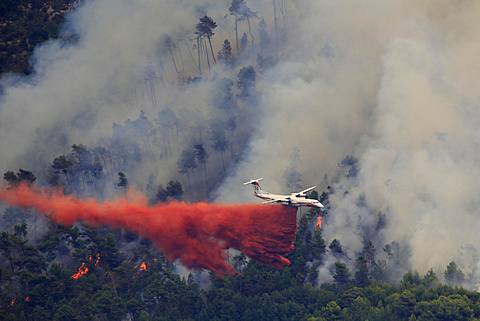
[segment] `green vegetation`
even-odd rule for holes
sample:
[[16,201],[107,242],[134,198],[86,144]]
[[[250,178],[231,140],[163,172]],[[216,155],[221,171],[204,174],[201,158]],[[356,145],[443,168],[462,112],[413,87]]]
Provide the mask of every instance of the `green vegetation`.
[[[339,259],[334,265],[333,281],[317,285],[318,268],[328,251],[319,227],[312,231],[308,228],[319,213],[312,209],[300,219],[294,250],[288,255],[291,265],[280,271],[246,259],[243,254],[232,257],[230,261],[240,273],[219,278],[212,273],[193,272],[185,276],[178,275],[175,265],[167,261],[147,240],[139,239],[127,231],[111,230],[105,227],[94,229],[84,225],[64,227],[49,221],[47,233],[38,241],[30,243],[27,224],[16,225],[12,232],[0,233],[0,275],[1,279],[0,318],[4,320],[120,320],[125,319],[140,320],[363,320],[477,320],[480,316],[480,293],[469,291],[461,287],[441,284],[432,269],[422,277],[415,270],[407,272],[398,284],[385,282],[376,271],[375,250],[372,243],[367,241],[355,264],[355,271],[349,271],[339,241],[332,242],[328,250],[339,254]],[[446,267],[445,278],[450,281],[463,275],[453,261]],[[388,274],[388,265],[382,275]],[[122,251],[128,246],[129,253]]]
[[70,0],[46,0],[42,1],[22,0],[2,0],[0,3],[0,74],[7,72],[15,72],[28,75],[31,71],[29,64],[29,60],[34,50],[35,46],[49,39],[59,37],[59,26],[63,23],[65,13],[71,10]]

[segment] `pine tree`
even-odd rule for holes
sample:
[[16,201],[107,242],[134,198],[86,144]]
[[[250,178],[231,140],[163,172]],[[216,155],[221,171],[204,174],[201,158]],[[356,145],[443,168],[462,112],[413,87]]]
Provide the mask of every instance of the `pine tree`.
[[22,183],[27,183],[25,184],[31,185],[35,182],[36,178],[36,176],[30,171],[22,169],[19,169],[19,171],[16,175],[13,171],[8,171],[4,174],[4,178],[8,183],[9,187],[13,187],[17,186]]
[[361,287],[368,285],[369,281],[368,261],[367,260],[364,255],[359,255],[356,260],[355,265],[355,267],[357,270],[355,274],[355,282]]
[[422,281],[422,285],[423,283],[427,288],[435,285],[439,282],[438,278],[436,275],[436,274],[432,268],[428,270]]
[[260,44],[261,50],[262,48],[264,52],[269,48],[270,44],[270,38],[267,31],[267,26],[264,20],[263,19],[259,22],[258,27],[258,32],[260,36]]
[[342,246],[339,240],[335,239],[333,239],[329,246],[329,248],[332,254],[337,255],[342,255],[344,254],[342,248]]
[[118,172],[119,179],[119,183],[118,181],[117,186],[122,187],[123,187],[125,192],[128,186],[128,180],[123,172]]
[[195,152],[195,156],[199,164],[201,164],[204,170],[206,187],[208,190],[208,177],[206,168],[206,164],[208,160],[209,156],[209,155],[202,144],[195,144],[194,147]]
[[240,53],[244,53],[246,50],[248,46],[248,37],[246,33],[244,32],[240,40]]
[[67,182],[67,184],[70,184],[69,181],[68,173],[69,169],[73,164],[65,155],[61,155],[61,156],[54,158],[53,162],[52,163],[52,168],[63,173]]
[[251,65],[249,66],[244,67],[239,71],[238,76],[237,86],[240,91],[240,95],[239,93],[238,96],[244,98],[253,94],[255,90],[256,74],[255,70]]
[[194,175],[194,169],[197,168],[196,159],[196,154],[194,150],[189,149],[182,151],[180,158],[177,162],[177,164],[179,168],[179,173],[187,174],[187,179],[190,186],[190,179],[189,170],[191,170],[193,175]]
[[230,15],[234,15],[235,17],[235,30],[236,42],[236,46],[237,56],[238,56],[240,52],[239,50],[238,31],[238,20],[239,22],[238,16],[238,12],[241,6],[243,5],[244,1],[245,0],[232,0],[232,3],[230,7],[229,8]]
[[335,264],[335,270],[333,278],[337,285],[341,287],[349,282],[349,281],[351,274],[345,263],[339,262],[341,261],[336,261]]
[[250,19],[253,18],[257,18],[257,13],[253,11],[247,6],[245,2],[242,1],[242,5],[239,7],[238,14],[237,16],[239,21],[247,21],[249,33],[251,38],[252,48],[255,48],[255,45],[254,36],[251,30],[251,26]]
[[447,268],[444,272],[445,279],[448,284],[455,285],[460,285],[463,283],[464,279],[464,273],[457,267],[456,263],[452,261],[448,264]]
[[164,189],[162,185],[159,185],[158,188],[156,196],[156,200],[160,202],[164,202],[168,201],[169,198],[173,198],[181,202],[183,194],[183,189],[182,185],[179,181],[175,180],[177,181],[170,180],[165,189]]
[[232,54],[232,48],[230,42],[229,43],[228,39],[225,39],[224,43],[223,43],[221,51],[220,50],[221,58],[225,61],[226,65],[229,61]]
[[[216,61],[211,41],[211,39],[214,34],[213,30],[217,27],[217,26],[216,22],[211,18],[206,15],[204,17],[200,18],[200,22],[197,24],[196,29],[197,30],[195,33],[197,36],[197,43],[199,55],[200,58],[200,39],[205,36],[208,40],[210,47],[212,56],[215,63],[216,63]],[[208,55],[207,57],[207,63],[208,61]],[[199,67],[200,65],[200,60],[199,62]],[[200,73],[201,75],[201,71],[200,69]]]
[[322,228],[316,227],[313,233],[313,236],[310,244],[312,257],[316,260],[321,260],[322,257],[326,251],[326,247],[325,242],[322,236],[321,229]]
[[177,180],[174,181],[172,180],[171,179],[167,185],[166,190],[168,196],[180,201],[182,197],[183,193],[183,191],[182,184]]
[[[243,51],[244,47],[242,50],[239,50],[238,33],[238,22],[247,20],[249,30],[252,40],[252,47],[254,47],[254,37],[251,30],[250,19],[257,17],[257,13],[251,10],[246,4],[244,0],[233,0],[231,5],[229,8],[230,15],[235,16],[235,27],[236,43],[237,55],[239,55],[240,51]],[[246,40],[246,33],[244,33],[245,38]],[[243,41],[243,36],[242,39]]]

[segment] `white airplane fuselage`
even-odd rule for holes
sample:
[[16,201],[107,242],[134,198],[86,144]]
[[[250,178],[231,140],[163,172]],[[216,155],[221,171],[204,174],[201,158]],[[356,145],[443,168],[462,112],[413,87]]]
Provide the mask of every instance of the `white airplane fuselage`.
[[259,179],[253,180],[243,184],[246,185],[250,184],[254,186],[254,194],[255,196],[264,200],[263,204],[280,204],[286,206],[298,207],[305,206],[311,207],[322,208],[323,206],[318,200],[314,199],[308,199],[305,193],[317,187],[315,186],[311,187],[303,191],[287,195],[273,194],[262,190],[258,182],[264,178]]
[[286,195],[272,194],[267,192],[259,193],[254,192],[255,196],[264,200],[268,203],[271,201],[271,203],[275,203],[287,206],[298,207],[304,206],[321,208],[324,206],[317,200],[313,199],[309,199],[301,197],[296,197],[294,193],[290,195]]

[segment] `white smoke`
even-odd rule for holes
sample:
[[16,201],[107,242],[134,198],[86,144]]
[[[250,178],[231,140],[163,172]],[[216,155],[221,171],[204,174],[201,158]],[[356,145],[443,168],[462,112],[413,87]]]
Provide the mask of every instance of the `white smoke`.
[[[68,27],[79,35],[79,42],[73,45],[65,44],[61,41],[51,41],[36,49],[34,58],[36,62],[33,76],[26,81],[20,81],[14,86],[6,86],[1,106],[0,123],[0,147],[9,153],[3,153],[1,171],[12,169],[12,166],[27,166],[31,164],[32,159],[24,159],[25,152],[33,149],[35,155],[41,155],[49,159],[68,150],[72,142],[90,143],[102,136],[110,134],[113,121],[123,121],[133,114],[128,100],[133,75],[149,55],[153,55],[158,34],[171,31],[175,26],[174,22],[183,20],[188,12],[172,5],[167,5],[162,3],[145,5],[104,1],[87,2],[69,17]],[[58,146],[58,142],[63,142],[66,146]]]
[[[69,15],[61,33],[67,40],[51,40],[37,47],[33,57],[33,74],[28,77],[5,75],[1,81],[4,91],[0,103],[0,147],[3,151],[0,172],[22,168],[33,170],[38,175],[53,158],[71,152],[71,145],[83,143],[89,148],[106,142],[112,135],[112,123],[122,124],[128,119],[137,119],[142,109],[152,122],[163,108],[170,107],[177,113],[192,117],[199,111],[206,115],[209,110],[207,104],[211,94],[211,84],[207,83],[191,86],[187,92],[181,93],[177,84],[177,77],[169,56],[160,58],[160,40],[164,34],[170,35],[174,41],[179,41],[176,55],[178,67],[193,78],[198,71],[187,50],[187,45],[193,52],[195,26],[199,18],[206,13],[219,17],[218,29],[229,30],[222,23],[231,21],[223,18],[226,8],[205,1],[120,1],[101,0],[97,1],[85,1]],[[161,160],[157,158],[129,169],[127,174],[131,183],[143,183],[153,172],[161,183],[181,175],[177,173],[177,159]],[[176,146],[177,155],[184,146]],[[79,39],[72,42],[68,38]],[[217,73],[222,76],[220,68]]]
[[[236,176],[228,180],[220,199],[232,199],[230,191],[239,192],[237,186],[241,181],[262,176],[278,183],[288,161],[288,155],[294,145],[299,147],[303,162],[302,183],[305,187],[321,182],[325,173],[333,178],[337,165],[344,156],[353,155],[359,159],[359,174],[354,182],[343,177],[331,182],[337,192],[330,200],[332,209],[323,227],[326,241],[338,238],[352,259],[349,264],[353,269],[354,257],[362,250],[365,238],[372,237],[380,255],[385,244],[396,240],[410,248],[412,267],[423,273],[433,266],[440,277],[450,261],[456,260],[464,271],[477,273],[476,265],[461,248],[468,245],[478,248],[478,179],[480,172],[478,153],[478,72],[479,35],[474,31],[478,23],[474,17],[480,8],[476,2],[468,1],[454,4],[447,1],[388,2],[376,1],[360,4],[353,1],[321,2],[297,2],[296,28],[289,31],[289,39],[285,53],[263,88],[262,100],[266,113],[249,157],[239,168]],[[378,221],[378,213],[386,214],[386,227],[377,235],[373,235]],[[331,276],[319,277],[327,281]]]
[[[461,268],[470,273],[475,268],[475,264],[465,264],[470,260],[462,257],[461,248],[469,244],[480,246],[475,236],[478,226],[478,186],[477,125],[478,113],[475,108],[477,98],[472,100],[474,93],[458,87],[458,83],[475,81],[470,73],[459,73],[465,62],[459,59],[458,54],[466,54],[462,46],[466,45],[472,50],[470,42],[478,42],[476,35],[467,42],[460,41],[459,28],[456,32],[443,20],[464,24],[466,7],[438,6],[431,11],[421,6],[416,8],[415,14],[404,19],[405,34],[391,39],[386,45],[380,61],[383,70],[379,85],[375,107],[372,112],[372,128],[360,146],[360,171],[358,185],[351,188],[349,197],[338,199],[332,214],[333,224],[326,225],[326,233],[352,237],[342,238],[345,247],[358,251],[362,248],[361,234],[346,232],[359,226],[346,227],[341,222],[346,217],[359,216],[370,224],[374,223],[374,215],[379,211],[388,212],[387,228],[382,232],[385,243],[396,240],[407,244],[411,250],[411,265],[423,274],[433,266],[439,276],[451,260],[462,262]],[[359,211],[354,202],[361,194],[365,199],[370,211]]]
[[[247,152],[217,191],[217,200],[224,202],[252,202],[251,188],[241,185],[250,179],[265,177],[262,187],[273,192],[286,192],[281,177],[289,162],[289,156],[294,146],[300,150],[302,187],[322,184],[326,173],[336,192],[330,199],[331,210],[322,227],[327,243],[336,237],[351,257],[362,250],[364,237],[373,238],[378,254],[386,243],[397,241],[409,247],[411,266],[422,273],[433,267],[440,276],[450,261],[455,260],[464,271],[478,276],[478,260],[468,259],[472,252],[460,249],[480,247],[477,239],[479,198],[479,100],[480,40],[478,16],[480,5],[477,1],[452,2],[448,1],[289,1],[284,0],[285,15],[277,15],[277,29],[281,37],[286,32],[286,41],[279,40],[278,65],[264,73],[257,72],[256,89],[261,102],[252,118],[259,119]],[[2,152],[1,173],[19,168],[40,168],[57,156],[68,152],[72,143],[96,144],[112,136],[112,123],[137,118],[141,109],[152,119],[162,107],[171,106],[191,117],[194,110],[209,113],[208,101],[212,87],[210,83],[199,84],[182,93],[172,84],[177,81],[172,64],[158,62],[158,41],[162,35],[193,34],[198,18],[207,12],[218,24],[214,45],[216,54],[226,37],[235,46],[233,21],[227,10],[232,1],[127,1],[97,0],[85,2],[68,17],[64,32],[78,36],[79,42],[72,44],[57,40],[44,44],[35,51],[34,75],[27,78],[8,76],[1,79],[4,92],[0,102],[0,148]],[[142,182],[153,172],[162,180],[177,175],[176,159],[139,165],[134,175]],[[276,38],[271,1],[246,2],[260,17],[251,24],[265,19],[272,41]],[[360,170],[354,181],[338,173],[338,163],[348,155],[356,156]],[[156,79],[155,98],[145,85],[145,71],[151,67],[165,78]],[[193,77],[198,71],[185,50],[180,66]],[[212,75],[234,79],[238,71],[217,67]],[[386,226],[375,234],[378,212],[386,214]],[[249,30],[243,22],[240,34]],[[325,265],[321,271],[332,271]],[[255,64],[254,59],[244,64]]]

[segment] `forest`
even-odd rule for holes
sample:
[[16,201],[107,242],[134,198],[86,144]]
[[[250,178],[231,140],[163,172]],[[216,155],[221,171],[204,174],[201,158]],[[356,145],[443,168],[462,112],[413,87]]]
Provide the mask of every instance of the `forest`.
[[[356,252],[344,249],[341,239],[324,239],[324,229],[332,220],[331,196],[349,196],[348,184],[340,185],[339,181],[357,183],[360,167],[358,157],[344,154],[337,162],[334,176],[325,175],[320,192],[314,191],[308,195],[326,205],[324,209],[299,210],[294,248],[287,258],[291,263],[282,270],[263,265],[232,249],[227,260],[238,271],[232,275],[219,275],[207,270],[188,270],[178,262],[170,262],[151,241],[125,229],[114,229],[108,226],[94,228],[82,221],[65,227],[32,209],[27,210],[5,204],[1,206],[0,263],[0,320],[307,320],[480,320],[480,293],[471,289],[477,286],[473,273],[466,272],[452,259],[439,276],[432,267],[424,276],[407,262],[411,250],[407,244],[395,240],[381,243],[379,236],[388,222],[387,213],[369,209],[362,197],[354,199],[358,207],[370,211],[374,224],[361,230],[363,239],[361,250]],[[132,187],[144,194],[151,206],[176,200],[188,202],[215,201],[221,184],[237,170],[248,154],[260,120],[256,115],[262,110],[262,94],[258,86],[282,60],[289,34],[287,21],[289,0],[273,0],[273,21],[263,19],[243,0],[232,0],[223,15],[232,21],[234,38],[218,40],[217,17],[210,16],[206,9],[197,8],[197,21],[190,21],[189,34],[182,33],[157,35],[154,62],[141,68],[140,76],[122,98],[132,103],[135,116],[107,124],[112,133],[95,141],[70,140],[59,127],[37,130],[38,136],[21,158],[31,158],[29,167],[11,168],[3,173],[3,186],[8,189],[24,184],[56,189],[75,198],[104,200],[127,195]],[[84,1],[3,1],[0,5],[0,74],[18,73],[27,76],[36,74],[34,54],[35,46],[53,38],[66,46],[81,42],[81,36],[62,27],[67,15]],[[299,189],[306,175],[301,172],[303,146],[301,142],[289,150],[289,162],[280,174],[285,190],[292,191]],[[89,101],[65,127],[68,131],[93,127],[95,113],[86,108],[96,104]],[[189,93],[195,93],[194,102],[201,106],[183,106]],[[175,90],[174,98],[164,99],[162,93]],[[326,45],[320,54],[328,58],[332,54]],[[50,139],[48,148],[39,141],[45,137]],[[331,281],[323,281],[322,274],[331,276]],[[2,83],[0,93],[9,86]],[[102,96],[100,104],[109,100]]]
[[[14,208],[6,208],[4,218],[6,224],[8,217],[25,220],[0,235],[2,293],[1,298],[1,316],[6,320],[273,320],[477,320],[480,315],[480,294],[453,285],[465,277],[453,261],[446,268],[444,275],[449,284],[442,284],[432,268],[423,276],[413,270],[408,271],[399,282],[386,282],[387,277],[396,267],[398,244],[394,243],[377,250],[368,240],[355,260],[355,270],[350,271],[343,261],[350,259],[338,240],[334,240],[327,246],[322,236],[322,229],[317,225],[313,231],[308,227],[321,215],[313,208],[299,220],[294,250],[287,256],[292,264],[281,270],[259,264],[240,253],[228,258],[239,273],[217,277],[213,272],[191,271],[187,274],[165,258],[150,242],[124,230],[112,230],[107,227],[94,229],[82,224],[67,228],[47,220],[48,230],[42,237],[35,238],[32,229],[27,226],[37,219],[33,212],[20,213]],[[317,269],[328,250],[339,257],[334,266],[333,283],[316,283]],[[376,261],[376,251],[388,252],[388,261]],[[325,193],[321,199],[327,201]]]
[[22,1],[15,1],[5,0],[0,3],[0,74],[8,72],[16,72],[28,75],[31,71],[29,61],[35,46],[49,39],[59,37],[59,26],[64,20],[64,15],[70,11],[72,7],[69,1]]

